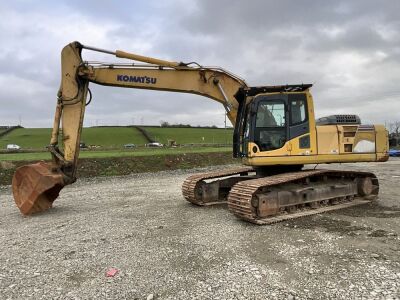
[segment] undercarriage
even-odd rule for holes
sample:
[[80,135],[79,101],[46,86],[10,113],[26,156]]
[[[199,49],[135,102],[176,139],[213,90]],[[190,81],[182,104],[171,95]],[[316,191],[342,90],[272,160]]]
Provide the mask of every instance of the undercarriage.
[[379,182],[374,173],[330,170],[309,170],[279,173],[268,176],[249,167],[245,167],[225,171],[204,173],[191,176],[184,181],[182,191],[186,200],[197,205],[203,205],[227,204],[230,211],[239,218],[259,225],[276,223],[282,221],[368,203],[378,195],[379,189]]

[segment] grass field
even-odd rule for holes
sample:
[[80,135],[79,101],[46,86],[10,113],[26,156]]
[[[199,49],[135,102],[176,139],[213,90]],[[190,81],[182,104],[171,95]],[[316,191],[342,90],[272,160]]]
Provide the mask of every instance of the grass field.
[[[156,140],[164,144],[169,140],[174,140],[179,144],[230,144],[232,141],[232,129],[185,128],[173,128],[145,127],[145,130]],[[104,148],[123,148],[124,144],[132,143],[138,145],[143,145],[147,142],[143,135],[135,128],[131,127],[92,127],[83,129],[81,141],[85,142],[86,145],[99,145]],[[22,149],[43,149],[49,144],[51,132],[50,128],[19,128],[0,138],[0,149],[5,149],[7,144],[16,144],[22,147]]]
[[49,144],[51,132],[51,129],[47,128],[19,128],[14,130],[8,134],[0,138],[0,149],[5,149],[7,144],[16,144],[20,146],[24,149],[43,149]]
[[[99,158],[122,157],[142,156],[163,155],[175,154],[194,153],[204,153],[227,152],[232,151],[232,147],[184,147],[182,148],[141,148],[130,150],[115,150],[95,151],[85,150],[81,151],[79,157],[82,158]],[[39,160],[47,160],[51,158],[50,153],[46,152],[39,152],[35,153],[12,153],[0,154],[0,161],[4,161]]]
[[[142,145],[146,143],[145,139],[137,129],[125,127],[105,127],[103,128],[85,128],[83,129],[81,141],[85,142],[88,145],[100,145],[106,148],[122,148],[124,144],[133,143],[138,145]],[[0,139],[0,149],[5,149],[7,144],[16,144],[20,146],[24,149],[42,149],[49,144],[51,132],[51,129],[39,128],[21,128],[13,131]]]
[[179,128],[149,127],[144,128],[153,138],[161,143],[166,144],[168,140],[175,140],[177,144],[189,144],[191,143],[198,144],[204,143],[209,144],[232,144],[232,139],[233,129],[229,129],[195,128]]
[[91,128],[84,128],[83,131],[81,141],[85,142],[87,146],[88,145],[100,145],[107,148],[117,148],[122,147],[126,144],[132,143],[136,145],[144,145],[147,141],[143,136],[136,128],[128,127],[93,127]]

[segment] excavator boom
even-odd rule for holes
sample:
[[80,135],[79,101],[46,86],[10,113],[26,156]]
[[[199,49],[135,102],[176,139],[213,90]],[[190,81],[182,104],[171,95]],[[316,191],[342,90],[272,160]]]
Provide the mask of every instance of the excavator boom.
[[[59,192],[65,186],[76,181],[76,169],[79,152],[79,146],[88,92],[90,96],[89,83],[128,88],[146,89],[198,94],[214,100],[222,104],[225,108],[230,121],[235,124],[238,106],[235,96],[239,89],[247,86],[244,80],[220,68],[211,68],[157,59],[125,52],[120,50],[114,52],[83,45],[78,42],[73,42],[64,47],[61,54],[61,84],[59,89],[55,117],[50,144],[48,148],[52,155],[52,163],[46,163],[42,162],[25,166],[17,169],[12,181],[14,198],[22,214],[27,215],[45,210],[51,207],[53,202],[58,196]],[[91,63],[83,61],[81,54],[83,49],[107,53],[118,57],[146,63],[147,64],[139,64],[134,63],[124,64]],[[62,146],[58,147],[61,139]]]

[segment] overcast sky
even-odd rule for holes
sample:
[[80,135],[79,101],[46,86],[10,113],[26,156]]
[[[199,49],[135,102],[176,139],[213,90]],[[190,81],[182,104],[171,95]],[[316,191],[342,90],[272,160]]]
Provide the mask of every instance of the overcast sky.
[[[51,127],[60,77],[60,52],[63,46],[75,40],[85,44],[112,50],[118,49],[144,55],[184,62],[195,61],[203,65],[220,66],[244,78],[249,85],[266,85],[311,83],[317,116],[344,113],[358,114],[364,123],[381,123],[400,120],[400,1],[370,1],[366,0],[336,1],[271,1],[264,0],[242,1],[227,0],[107,1],[14,1],[0,1],[0,125],[17,125],[21,120],[24,127]],[[224,110],[221,105],[207,98],[193,95],[107,87],[91,85],[94,99],[85,114],[85,126],[107,125],[148,124],[159,125],[161,120],[176,123],[224,126]],[[84,59],[90,60],[115,61],[114,57],[84,52]]]

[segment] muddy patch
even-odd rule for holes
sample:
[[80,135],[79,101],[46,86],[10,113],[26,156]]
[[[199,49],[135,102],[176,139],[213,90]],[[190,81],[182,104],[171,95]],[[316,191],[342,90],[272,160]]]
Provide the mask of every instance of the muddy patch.
[[388,207],[382,206],[375,202],[373,202],[368,204],[360,206],[352,207],[344,210],[340,210],[333,212],[333,213],[345,216],[356,217],[364,217],[387,218],[396,218],[400,217],[400,208],[396,207]]
[[371,231],[372,228],[365,226],[359,226],[355,225],[348,221],[335,219],[327,215],[317,215],[319,216],[314,216],[310,218],[295,219],[286,223],[289,228],[314,229],[321,229],[327,232],[351,235],[351,236],[363,231]]

